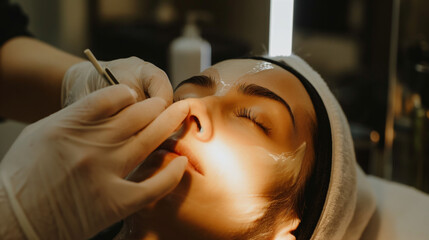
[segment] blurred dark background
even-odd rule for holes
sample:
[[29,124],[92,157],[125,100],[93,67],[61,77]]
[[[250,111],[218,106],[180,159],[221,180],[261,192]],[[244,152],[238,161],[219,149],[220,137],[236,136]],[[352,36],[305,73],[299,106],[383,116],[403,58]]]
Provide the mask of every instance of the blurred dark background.
[[[410,0],[406,1],[392,0],[295,0],[293,52],[308,61],[324,78],[339,100],[350,122],[358,161],[366,172],[410,185],[429,192],[429,86],[429,0]],[[198,11],[202,17],[198,22],[201,34],[212,46],[212,64],[225,59],[247,55],[259,55],[267,53],[270,0],[218,0],[214,1],[186,0],[59,0],[17,0],[29,15],[31,20],[30,29],[38,38],[82,57],[83,49],[90,47],[100,60],[110,60],[123,57],[136,56],[153,63],[168,72],[168,50],[172,40],[180,36],[188,11]],[[0,150],[8,148],[1,146]],[[23,127],[17,126],[18,131]]]

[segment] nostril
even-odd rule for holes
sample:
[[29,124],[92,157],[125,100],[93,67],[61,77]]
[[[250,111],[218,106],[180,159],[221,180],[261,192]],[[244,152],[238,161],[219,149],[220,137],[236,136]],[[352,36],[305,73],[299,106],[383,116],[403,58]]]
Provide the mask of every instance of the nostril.
[[199,120],[196,116],[191,116],[191,118],[197,125],[198,131],[201,132],[203,131],[201,124]]

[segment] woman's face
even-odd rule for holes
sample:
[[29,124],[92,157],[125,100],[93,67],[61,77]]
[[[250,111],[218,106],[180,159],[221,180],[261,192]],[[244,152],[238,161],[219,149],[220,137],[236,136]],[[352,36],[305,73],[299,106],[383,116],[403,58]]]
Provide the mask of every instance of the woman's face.
[[299,80],[289,72],[273,64],[258,60],[244,59],[246,60],[230,60],[219,63],[206,70],[199,75],[182,82],[176,90],[174,96],[176,101],[184,99],[190,103],[191,110],[181,129],[177,132],[146,160],[145,172],[157,163],[164,165],[179,155],[186,155],[190,161],[183,180],[174,191],[142,215],[150,216],[151,224],[157,224],[154,218],[163,219],[161,224],[176,225],[180,231],[189,231],[199,234],[206,232],[212,235],[225,236],[231,233],[243,231],[264,214],[271,190],[286,178],[292,178],[298,174],[302,157],[295,157],[298,149],[305,152],[305,157],[312,156],[310,125],[315,123],[315,114],[310,98]]

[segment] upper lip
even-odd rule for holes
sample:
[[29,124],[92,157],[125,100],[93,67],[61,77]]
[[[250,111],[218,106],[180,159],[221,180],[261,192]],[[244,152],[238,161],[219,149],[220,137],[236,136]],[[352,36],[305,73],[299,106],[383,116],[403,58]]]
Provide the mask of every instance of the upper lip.
[[181,156],[186,156],[188,159],[188,163],[198,172],[204,176],[204,172],[199,161],[197,161],[197,160],[191,151],[183,144],[173,139],[168,139],[162,143],[158,148],[159,149],[164,149],[171,152],[175,153]]

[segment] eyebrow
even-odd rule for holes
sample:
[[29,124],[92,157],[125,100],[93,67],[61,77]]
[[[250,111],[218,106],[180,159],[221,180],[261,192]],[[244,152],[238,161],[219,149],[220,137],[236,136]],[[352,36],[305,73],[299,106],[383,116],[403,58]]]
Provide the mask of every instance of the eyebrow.
[[241,84],[238,89],[239,92],[245,95],[250,96],[254,96],[266,98],[274,100],[280,103],[285,106],[292,120],[292,121],[295,128],[295,119],[290,106],[286,101],[270,90],[264,87],[254,84]]
[[187,79],[179,83],[175,89],[176,90],[181,86],[185,84],[192,84],[203,87],[209,88],[213,88],[215,85],[215,80],[212,78],[208,76],[202,75],[197,75],[199,76],[194,76]]

